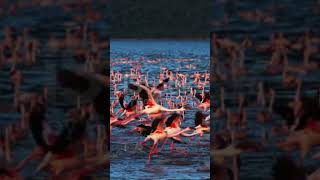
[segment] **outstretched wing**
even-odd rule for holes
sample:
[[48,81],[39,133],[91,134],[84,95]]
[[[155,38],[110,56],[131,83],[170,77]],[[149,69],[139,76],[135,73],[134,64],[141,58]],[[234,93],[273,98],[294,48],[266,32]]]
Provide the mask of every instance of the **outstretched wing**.
[[173,113],[169,118],[167,118],[166,122],[165,122],[167,127],[169,127],[173,122],[176,118],[180,116],[181,115],[177,113]]
[[[129,88],[135,91],[138,91],[141,98],[143,99],[144,103],[146,103],[149,99],[153,104],[157,104],[156,103],[153,96],[151,91],[150,90],[150,89],[143,85],[135,84],[129,84]],[[140,93],[142,93],[142,97],[141,95]]]
[[157,128],[160,123],[163,119],[164,118],[158,118],[154,119],[154,121],[152,123],[151,128],[152,128],[151,132],[157,131],[156,130]]

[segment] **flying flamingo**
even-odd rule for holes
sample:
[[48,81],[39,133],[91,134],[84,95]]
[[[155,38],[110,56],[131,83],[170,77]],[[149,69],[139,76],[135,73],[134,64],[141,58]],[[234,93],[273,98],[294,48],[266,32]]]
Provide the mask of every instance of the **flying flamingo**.
[[165,122],[163,116],[162,118],[158,118],[153,121],[152,126],[153,130],[150,135],[147,136],[143,142],[141,142],[141,145],[145,145],[146,142],[150,140],[154,141],[153,142],[153,145],[151,146],[150,151],[148,158],[148,163],[150,163],[152,155],[156,154],[158,151],[158,146],[159,142],[163,142],[164,141],[168,138],[171,138],[179,135],[187,131],[192,130],[189,127],[182,130],[173,134],[169,134],[166,132],[165,132],[163,127]]
[[129,84],[129,88],[135,91],[138,91],[142,92],[147,95],[142,97],[144,102],[146,102],[145,110],[144,108],[139,114],[157,114],[163,112],[178,112],[185,111],[185,109],[186,108],[182,107],[178,109],[169,109],[162,106],[158,104],[157,103],[154,99],[154,98],[150,89],[143,85],[135,84]]

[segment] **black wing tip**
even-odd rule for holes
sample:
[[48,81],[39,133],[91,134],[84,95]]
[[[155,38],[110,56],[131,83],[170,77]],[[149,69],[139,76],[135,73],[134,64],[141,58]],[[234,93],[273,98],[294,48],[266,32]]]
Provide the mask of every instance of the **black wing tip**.
[[205,116],[201,111],[197,111],[195,115],[195,126],[202,125],[203,121],[203,120],[205,117]]
[[177,113],[173,113],[166,121],[166,123],[165,123],[168,128],[178,116],[179,118],[179,114]]
[[157,117],[159,118],[154,119],[151,126],[152,128],[152,132],[156,130],[157,128],[157,127],[163,119],[162,117]]

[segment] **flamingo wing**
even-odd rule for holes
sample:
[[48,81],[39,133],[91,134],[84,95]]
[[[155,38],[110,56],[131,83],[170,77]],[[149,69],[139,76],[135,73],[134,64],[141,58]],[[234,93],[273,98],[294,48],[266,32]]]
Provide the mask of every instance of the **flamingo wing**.
[[165,122],[167,127],[168,127],[173,123],[176,118],[180,116],[178,113],[174,113],[169,117],[167,118],[166,122]]
[[199,126],[197,125],[202,125],[203,123],[203,121],[205,117],[206,116],[199,111],[197,111],[195,115],[195,119],[194,124],[195,122],[195,127]]
[[[141,88],[140,92],[144,94],[143,95],[142,97],[145,102],[144,102],[145,104],[146,100],[148,100],[152,102],[150,103],[156,104],[156,103],[152,94],[151,90],[145,86],[144,85],[134,84],[129,84],[129,88],[133,90],[138,91],[139,89],[140,88]],[[139,95],[141,96],[140,93]],[[147,94],[147,98],[146,96]]]

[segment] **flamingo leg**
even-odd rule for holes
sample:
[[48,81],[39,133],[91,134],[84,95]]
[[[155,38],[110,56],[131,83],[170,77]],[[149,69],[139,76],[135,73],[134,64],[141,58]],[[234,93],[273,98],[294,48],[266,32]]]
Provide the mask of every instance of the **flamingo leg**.
[[158,144],[160,143],[156,143],[156,144],[152,153],[153,154],[157,154],[158,152]]
[[163,151],[162,150],[164,147],[167,141],[167,138],[166,138],[163,143],[159,151]]
[[170,144],[170,149],[172,152],[175,148],[175,146],[173,142]]
[[148,157],[148,165],[150,163],[152,155],[153,155],[153,151],[155,147],[156,143],[154,143],[150,149],[150,151]]

